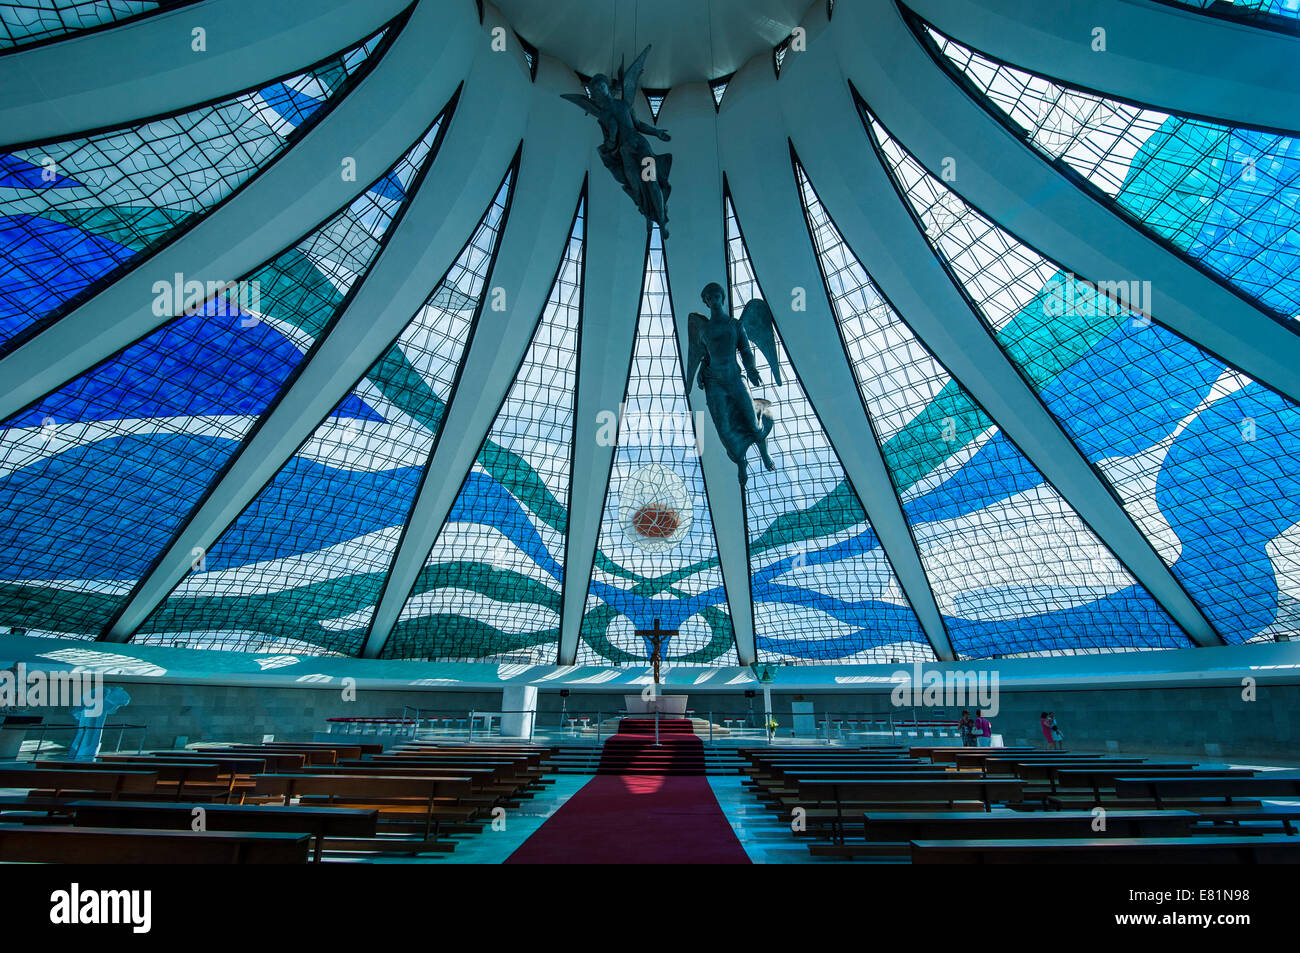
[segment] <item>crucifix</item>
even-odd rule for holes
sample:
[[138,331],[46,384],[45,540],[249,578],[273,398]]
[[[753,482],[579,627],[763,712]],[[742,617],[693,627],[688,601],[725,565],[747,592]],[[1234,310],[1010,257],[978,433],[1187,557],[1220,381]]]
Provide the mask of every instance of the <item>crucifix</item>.
[[646,638],[650,641],[652,648],[650,660],[652,664],[654,681],[656,685],[660,684],[660,668],[662,657],[662,646],[665,641],[677,632],[661,631],[660,620],[656,618],[654,622],[654,629],[644,633]]

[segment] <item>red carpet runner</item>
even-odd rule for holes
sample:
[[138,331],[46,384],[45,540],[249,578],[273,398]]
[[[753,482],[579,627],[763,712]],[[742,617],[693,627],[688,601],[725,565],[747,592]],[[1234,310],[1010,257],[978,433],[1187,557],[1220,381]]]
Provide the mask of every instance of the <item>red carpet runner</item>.
[[660,747],[654,747],[654,719],[622,719],[618,733],[606,741],[597,775],[576,793],[508,858],[507,863],[670,863],[713,864],[750,862],[719,806],[706,778],[703,746],[687,719],[660,720]]

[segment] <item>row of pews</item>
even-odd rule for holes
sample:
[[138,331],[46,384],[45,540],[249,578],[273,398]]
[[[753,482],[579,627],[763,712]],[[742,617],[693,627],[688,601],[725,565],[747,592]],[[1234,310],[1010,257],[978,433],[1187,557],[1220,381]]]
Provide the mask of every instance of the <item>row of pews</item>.
[[445,854],[551,782],[543,766],[553,749],[531,745],[433,745],[414,741],[386,752],[380,743],[294,743],[234,744],[191,750],[104,756],[93,762],[46,760],[0,768],[0,788],[15,792],[0,796],[0,862],[73,863],[302,863],[334,857]]
[[745,784],[766,807],[791,825],[792,836],[804,840],[815,857],[873,857],[882,862],[943,863],[1300,863],[1300,774],[1036,749],[893,746],[861,748],[791,747],[743,749]]

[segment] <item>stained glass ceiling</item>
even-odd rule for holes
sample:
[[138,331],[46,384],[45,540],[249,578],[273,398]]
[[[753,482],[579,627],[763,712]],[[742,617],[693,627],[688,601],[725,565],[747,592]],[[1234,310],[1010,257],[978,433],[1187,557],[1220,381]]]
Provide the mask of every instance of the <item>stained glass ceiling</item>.
[[0,351],[12,348],[15,339],[57,316],[192,225],[279,156],[364,73],[386,30],[304,71],[212,104],[131,126],[68,140],[13,146],[0,153]]
[[[841,190],[817,191],[825,168],[780,154],[754,156],[765,189],[733,192],[721,123],[776,90],[771,60],[696,90],[705,109],[681,120],[691,101],[656,88],[634,106],[667,124],[678,171],[715,160],[722,201],[691,230],[647,230],[612,297],[588,265],[609,259],[608,171],[571,141],[595,130],[573,111],[571,132],[545,138],[492,112],[505,101],[544,111],[579,84],[546,50],[522,49],[527,68],[502,72],[478,61],[441,81],[456,107],[430,106],[333,207],[316,209],[301,233],[226,289],[158,318],[139,339],[60,374],[4,409],[0,430],[0,631],[241,652],[532,665],[636,666],[651,655],[646,630],[662,629],[668,665],[899,663],[940,659],[1117,653],[1289,638],[1300,626],[1300,414],[1289,397],[1163,323],[1162,316],[1076,275],[933,172],[925,144],[894,137],[870,102],[834,88],[862,117],[846,141],[890,183],[936,279],[970,307],[968,317],[1088,464],[1086,473],[1147,542],[1169,580],[1162,589],[1051,478],[1040,448],[979,403],[976,388],[944,365],[945,344],[891,297],[889,262],[842,223],[861,213]],[[419,0],[413,19],[327,46],[338,54],[252,89],[232,75],[225,96],[164,115],[0,148],[0,360],[38,355],[66,320],[204,219],[242,240],[226,201],[274,163],[312,159],[309,131],[352,97],[406,102],[412,80],[381,68],[431,0]],[[948,70],[1057,168],[1063,190],[1081,186],[1259,309],[1287,323],[1300,313],[1300,150],[1295,137],[1182,115],[1170,105],[1107,98],[995,60],[933,31],[927,68]],[[697,292],[668,285],[705,248],[735,316],[753,299],[767,300],[777,321],[771,357],[756,353],[775,469],[750,458],[749,481],[732,501],[716,491],[736,482],[698,449],[714,423],[690,404],[681,331]],[[322,401],[167,591],[149,594],[167,553],[206,503],[231,492],[226,474],[257,434],[285,426],[284,396],[339,335],[340,316],[429,236],[428,208],[455,208],[445,260],[410,277],[419,288]],[[153,13],[174,3],[37,1],[0,3],[0,46],[56,58],[64,37]],[[809,95],[804,65],[822,32],[853,24],[855,14],[813,4],[820,28],[779,53],[782,95]],[[749,229],[767,227],[766,202],[783,203],[797,290],[781,287]],[[845,437],[878,446],[886,485],[854,486]],[[612,430],[579,416],[577,395],[599,378],[601,393],[621,393]],[[906,591],[876,530],[887,497],[913,576]],[[837,344],[809,367],[792,360],[804,322],[819,319]],[[438,527],[416,534],[410,522],[422,495],[443,487],[451,504]],[[572,569],[570,524],[579,516],[596,531],[591,575]],[[579,345],[621,328],[628,345],[610,364],[586,360]],[[577,447],[605,440],[609,473],[578,483]],[[1174,619],[1170,586],[1207,622],[1195,639]],[[455,412],[484,400],[482,367],[508,377],[479,415]],[[486,313],[512,315],[518,340],[484,329]],[[1281,19],[1300,15],[1290,0],[1263,0],[1251,6]],[[913,604],[919,585],[932,600],[926,630]],[[839,398],[819,384],[823,373],[846,381]],[[686,172],[672,203],[696,201]],[[743,590],[752,598],[752,625],[734,602]],[[719,554],[743,535],[740,563]]]
[[183,5],[194,0],[4,0],[0,5],[0,50],[34,43],[122,22]]
[[1300,138],[1172,114],[1063,85],[1040,75],[999,63],[929,29],[928,33],[944,57],[1045,155],[1068,165],[1123,212],[1246,295],[1282,316],[1300,320]]

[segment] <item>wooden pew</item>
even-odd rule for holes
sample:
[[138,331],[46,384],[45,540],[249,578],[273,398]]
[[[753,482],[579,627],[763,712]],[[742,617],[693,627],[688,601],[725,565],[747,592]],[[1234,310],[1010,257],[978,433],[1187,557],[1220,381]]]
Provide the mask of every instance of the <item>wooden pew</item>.
[[778,779],[784,774],[806,770],[887,771],[942,771],[942,767],[924,763],[888,761],[861,761],[857,760],[833,761],[777,761],[763,762],[743,768],[742,772],[751,780]]
[[350,740],[344,742],[268,742],[263,744],[270,746],[283,746],[304,748],[331,748],[336,750],[353,749],[359,749],[361,755],[377,754],[385,751],[384,744],[376,742],[362,742]]
[[1125,838],[974,839],[970,840],[914,840],[909,844],[913,864],[959,863],[968,864],[1042,864],[1047,863],[1094,864],[1175,863],[1179,864],[1290,863],[1300,862],[1300,838],[1275,835],[1234,837],[1212,836]]
[[480,781],[478,790],[501,797],[513,798],[533,796],[525,791],[540,775],[540,769],[530,769],[517,762],[470,759],[432,759],[413,758],[406,759],[342,762],[336,769],[353,773],[387,773],[396,775],[419,773],[469,774]]
[[946,803],[951,810],[956,801],[978,801],[983,803],[986,812],[991,812],[992,803],[1019,802],[1022,797],[1023,782],[1017,779],[938,779],[860,780],[831,778],[812,780],[798,779],[797,796],[803,802],[809,804],[830,804],[834,806],[833,839],[844,840],[844,809],[846,805],[913,802]]
[[179,801],[187,783],[194,785],[205,782],[217,783],[221,772],[220,766],[214,763],[150,761],[146,764],[125,764],[104,761],[92,762],[81,762],[50,760],[32,762],[37,771],[96,771],[121,773],[125,769],[149,770],[157,774],[159,787],[175,785],[174,798]]
[[273,742],[251,743],[230,743],[231,747],[236,747],[272,751],[333,751],[340,752],[339,757],[349,757],[356,758],[365,755],[380,753],[385,747],[379,743],[363,742],[348,740],[337,742]]
[[125,793],[142,794],[155,792],[159,776],[156,771],[131,767],[108,770],[102,768],[46,769],[25,766],[14,768],[0,768],[0,788],[20,788],[29,791],[51,791],[57,800],[65,791],[88,792],[101,792],[114,799]]
[[1180,776],[1144,777],[1126,775],[1114,778],[1116,796],[1120,798],[1142,798],[1152,800],[1159,809],[1167,798],[1222,798],[1230,805],[1234,797],[1262,798],[1300,798],[1300,775],[1280,772],[1262,772],[1252,777],[1213,777],[1184,775]]
[[472,794],[472,779],[466,776],[423,776],[275,774],[258,776],[255,780],[257,793],[282,799],[283,804],[288,805],[296,798],[307,796],[324,796],[331,805],[377,809],[383,814],[387,812],[403,812],[404,807],[424,815],[423,842],[436,841],[440,814],[438,801],[466,798]]
[[1118,777],[1137,778],[1193,777],[1200,778],[1235,777],[1255,777],[1254,769],[1207,768],[1201,769],[1183,765],[1166,767],[1150,766],[1145,764],[1136,768],[1120,766],[1099,766],[1094,768],[1060,767],[1052,769],[1050,776],[1053,792],[1057,791],[1058,787],[1091,789],[1095,803],[1102,803],[1102,789],[1112,789]]
[[0,824],[0,861],[36,863],[119,864],[157,863],[168,864],[267,864],[306,863],[310,836],[296,833],[163,831],[126,828],[105,828]]
[[[1076,766],[1082,769],[1097,767],[1143,767],[1147,763],[1141,758],[1128,758],[1106,759],[1098,758],[1076,759],[1051,759],[989,758],[982,761],[978,766],[986,776],[1017,776],[1030,780],[1047,780],[1048,776],[1045,772],[1033,778],[1026,777],[1024,771],[1032,771],[1039,766],[1058,767],[1067,767]],[[1188,764],[1184,769],[1190,769],[1194,765]]]
[[471,783],[470,794],[457,798],[457,803],[473,809],[466,812],[465,821],[477,813],[479,809],[490,809],[496,806],[517,807],[519,803],[510,799],[514,790],[514,785],[502,785],[494,782],[494,770],[490,768],[427,766],[370,766],[368,762],[362,762],[360,766],[330,766],[314,769],[310,772],[313,776],[326,777],[336,774],[355,776],[386,777],[440,777],[455,776],[468,778]]
[[1027,754],[1046,751],[1028,746],[1019,746],[996,748],[951,746],[910,746],[907,750],[911,757],[927,758],[934,763],[954,763],[960,754],[977,754],[987,756],[1005,755],[1022,753]]
[[[1109,759],[1099,754],[1068,755],[1040,753],[1021,755],[1009,755],[970,753],[966,753],[955,756],[955,763],[958,769],[965,770],[979,769],[983,773],[987,762],[1014,760],[1018,763],[1031,763],[1037,761],[1051,761],[1055,762],[1074,761],[1081,763],[1092,763],[1102,760],[1125,760],[1123,759]],[[1146,759],[1132,758],[1132,763],[1139,763]]]
[[840,856],[908,854],[910,842],[914,840],[988,838],[1140,837],[1189,836],[1198,817],[1195,813],[1182,811],[1108,811],[1105,817],[1105,833],[1095,831],[1096,817],[1091,811],[994,814],[979,812],[934,811],[910,813],[898,812],[865,813],[864,818],[863,842],[809,845],[814,856]]
[[237,794],[241,802],[244,795],[252,790],[251,778],[255,775],[268,772],[267,758],[224,754],[210,755],[205,758],[170,755],[137,754],[133,755],[101,755],[101,762],[143,767],[162,762],[186,764],[216,764],[219,770],[218,779],[224,779],[225,794],[224,799],[226,803],[233,803]]
[[[1037,761],[1017,763],[1015,774],[1024,780],[1054,782],[1061,771],[1098,771],[1117,770],[1121,773],[1127,769],[1139,775],[1145,775],[1151,772],[1189,772],[1197,769],[1197,764],[1188,762],[1152,762],[1140,761],[1135,764],[1127,761],[1117,762],[1108,760],[1088,762],[1070,761],[1063,762],[1051,761],[1041,762]],[[989,773],[994,775],[996,766],[991,766]]]
[[232,745],[222,749],[231,753],[250,754],[255,755],[260,752],[304,755],[306,765],[324,765],[337,764],[341,758],[356,759],[361,757],[360,746],[349,746],[341,748],[332,748],[292,746]]
[[264,772],[278,772],[299,770],[308,763],[309,754],[302,752],[278,752],[226,748],[221,748],[204,748],[202,756],[197,756],[192,752],[180,752],[158,751],[149,753],[155,756],[164,757],[170,760],[173,756],[180,756],[184,761],[191,757],[208,758],[217,757],[251,759],[261,760],[264,764]]
[[123,828],[190,831],[196,808],[202,808],[207,831],[246,832],[272,832],[309,834],[314,840],[313,862],[320,862],[326,839],[332,837],[345,838],[376,837],[379,811],[344,808],[288,806],[254,806],[189,803],[122,802],[78,801],[69,805],[73,813],[73,824],[77,827]]

